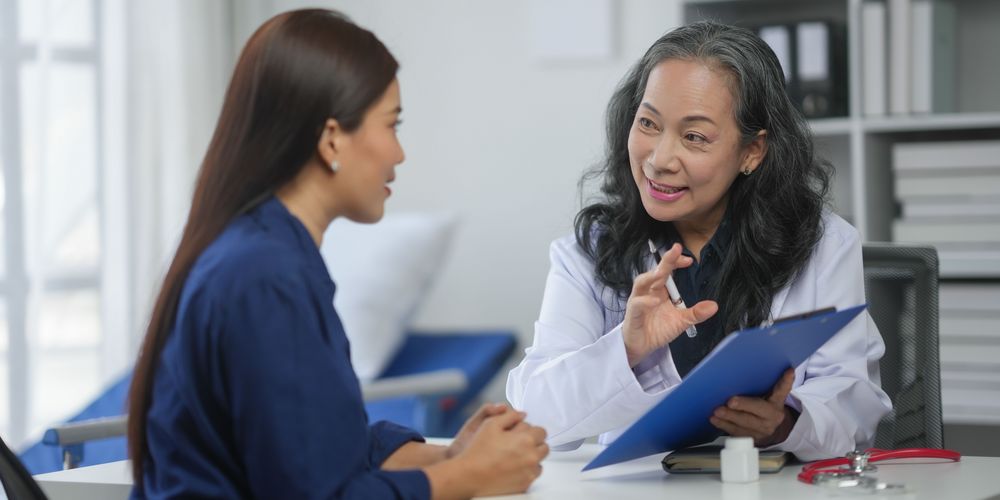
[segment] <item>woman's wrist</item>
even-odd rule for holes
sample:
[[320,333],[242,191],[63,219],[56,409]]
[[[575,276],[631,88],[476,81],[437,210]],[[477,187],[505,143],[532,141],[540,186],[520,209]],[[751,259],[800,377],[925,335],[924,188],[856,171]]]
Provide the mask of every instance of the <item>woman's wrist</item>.
[[448,447],[438,445],[434,445],[416,441],[410,441],[400,447],[383,462],[381,468],[385,470],[393,470],[412,469],[430,465],[446,460],[448,457]]
[[437,500],[460,499],[473,497],[477,492],[477,486],[482,483],[480,475],[470,460],[464,457],[458,457],[438,462],[422,468],[429,481],[431,492],[431,498]]

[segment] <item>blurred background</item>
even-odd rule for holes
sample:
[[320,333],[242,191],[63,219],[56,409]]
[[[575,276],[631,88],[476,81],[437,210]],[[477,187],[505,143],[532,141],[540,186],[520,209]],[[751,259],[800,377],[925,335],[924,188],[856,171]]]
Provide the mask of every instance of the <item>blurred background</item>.
[[[172,254],[187,211],[193,180],[214,125],[236,56],[253,30],[274,13],[307,5],[292,1],[227,1],[3,0],[0,21],[3,57],[0,69],[0,110],[2,117],[3,206],[0,305],[0,433],[12,444],[35,439],[46,426],[73,413],[131,365],[142,336],[153,295]],[[608,95],[627,67],[658,35],[678,22],[677,4],[639,1],[613,13],[627,17],[630,28],[597,56],[549,62],[533,55],[530,2],[397,1],[320,3],[340,10],[376,33],[399,60],[405,123],[399,132],[408,160],[400,167],[387,212],[448,211],[460,217],[448,258],[415,322],[432,327],[508,327],[529,341],[548,266],[548,242],[569,231],[578,202],[577,183],[583,170],[597,159],[602,147],[602,113]],[[571,12],[550,20],[566,23]]]
[[[143,334],[150,305],[186,216],[193,180],[211,133],[236,56],[253,29],[277,12],[308,6],[336,8],[379,36],[399,60],[404,122],[399,134],[408,158],[398,169],[387,213],[447,213],[458,217],[445,260],[423,294],[411,325],[429,329],[501,328],[516,331],[522,348],[530,344],[547,272],[549,242],[570,232],[574,215],[593,188],[579,186],[581,175],[601,158],[604,107],[617,82],[658,36],[683,23],[705,18],[740,23],[760,31],[781,57],[791,93],[812,122],[820,150],[837,168],[832,205],[870,240],[931,243],[942,255],[942,369],[944,384],[946,436],[990,436],[994,440],[971,439],[967,453],[1000,455],[1000,292],[1000,51],[1000,3],[989,0],[684,1],[680,0],[369,0],[314,2],[270,0],[0,0],[0,435],[16,448],[36,440],[47,426],[70,417],[130,368]],[[505,370],[486,395],[502,401]]]

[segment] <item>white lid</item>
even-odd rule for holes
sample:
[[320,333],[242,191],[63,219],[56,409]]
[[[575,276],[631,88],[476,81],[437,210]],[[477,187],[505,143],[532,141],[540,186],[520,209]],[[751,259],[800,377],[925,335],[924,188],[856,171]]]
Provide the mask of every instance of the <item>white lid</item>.
[[725,449],[744,450],[754,449],[753,438],[747,437],[730,437],[725,440]]

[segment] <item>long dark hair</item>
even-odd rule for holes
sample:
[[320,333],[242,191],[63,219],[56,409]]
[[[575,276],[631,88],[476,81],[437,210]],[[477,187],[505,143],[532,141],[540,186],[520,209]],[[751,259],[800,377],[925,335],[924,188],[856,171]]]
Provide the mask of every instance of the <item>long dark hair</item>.
[[632,175],[627,147],[628,136],[651,70],[658,64],[669,59],[702,61],[729,74],[734,103],[734,114],[745,146],[762,130],[766,130],[767,151],[759,167],[749,176],[739,175],[730,188],[728,206],[732,237],[716,284],[723,332],[731,332],[747,325],[756,325],[769,318],[772,298],[806,264],[822,234],[822,217],[832,169],[829,163],[814,156],[812,132],[785,92],[783,72],[773,51],[757,35],[745,29],[709,22],[700,22],[673,30],[656,41],[625,77],[612,96],[607,109],[607,143],[604,161],[585,175],[580,185],[593,178],[602,179],[602,199],[582,209],[575,218],[576,241],[595,263],[597,280],[614,291],[621,302],[629,295],[635,275],[647,270],[649,254],[646,239],[662,236],[672,223],[656,221],[645,211]]
[[341,14],[329,10],[311,9],[283,13],[267,21],[252,35],[241,54],[228,87],[217,126],[200,169],[188,218],[176,253],[159,292],[134,371],[128,404],[128,443],[135,484],[142,484],[143,460],[149,453],[146,431],[147,414],[152,402],[152,385],[160,354],[173,326],[179,300],[186,278],[200,254],[236,217],[294,178],[316,153],[316,146],[327,118],[334,118],[348,133],[361,125],[364,115],[394,79],[399,65],[386,48],[371,32],[357,26]]

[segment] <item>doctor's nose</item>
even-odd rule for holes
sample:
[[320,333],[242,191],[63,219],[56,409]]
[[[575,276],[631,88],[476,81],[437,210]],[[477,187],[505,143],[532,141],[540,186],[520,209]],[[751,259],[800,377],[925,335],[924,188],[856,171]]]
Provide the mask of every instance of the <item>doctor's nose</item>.
[[673,149],[673,145],[669,139],[663,137],[656,145],[647,157],[645,161],[650,174],[671,173],[676,173],[679,169],[679,163]]

